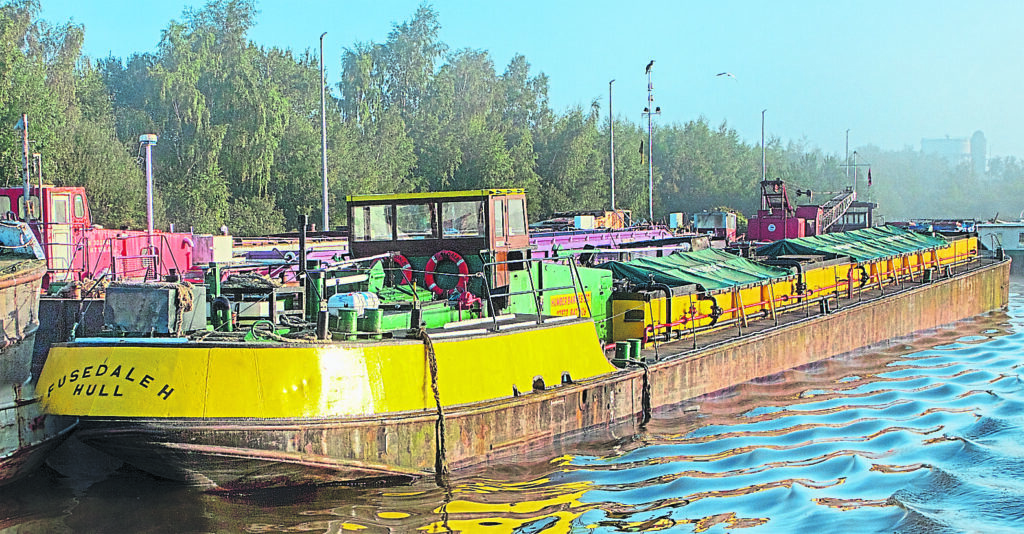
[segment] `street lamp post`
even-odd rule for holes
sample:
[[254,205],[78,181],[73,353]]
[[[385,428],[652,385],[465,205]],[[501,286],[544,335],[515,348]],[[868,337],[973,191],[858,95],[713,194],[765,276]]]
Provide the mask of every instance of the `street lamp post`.
[[323,41],[328,32],[324,32],[320,37],[320,59],[321,91],[321,114],[322,168],[322,205],[323,209],[322,226],[322,231],[326,231],[330,230],[329,221],[328,179],[327,174],[327,150],[326,127],[325,82],[323,52]]
[[153,211],[153,186],[152,163],[152,147],[158,142],[158,136],[155,134],[142,134],[139,139],[145,150],[145,171],[147,190],[147,231],[149,247],[152,249],[153,245],[154,220]]
[[653,96],[653,86],[651,78],[654,60],[653,60],[646,66],[646,72],[648,80],[647,87],[648,94],[647,99],[648,104],[644,109],[643,115],[646,115],[648,124],[648,148],[649,192],[649,222],[653,224],[654,221],[653,214],[653,115],[660,115],[661,111],[660,107],[657,107],[652,110],[654,97]]
[[611,210],[615,212],[615,170],[614,147],[614,120],[612,106],[612,86],[615,80],[613,78],[609,83],[609,121],[610,143],[610,184]]

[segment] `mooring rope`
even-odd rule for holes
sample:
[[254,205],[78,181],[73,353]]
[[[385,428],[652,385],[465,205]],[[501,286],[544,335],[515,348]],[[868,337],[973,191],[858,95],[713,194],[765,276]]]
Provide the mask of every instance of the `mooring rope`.
[[643,378],[642,397],[641,401],[643,413],[643,419],[640,424],[640,428],[644,429],[652,417],[651,386],[649,366],[645,362],[639,361],[635,361],[634,363],[641,366],[644,371]]
[[440,399],[437,380],[438,374],[436,355],[432,341],[424,327],[418,330],[417,337],[423,341],[431,377],[431,385],[437,412],[437,420],[435,426],[436,449],[435,462],[435,481],[438,486],[450,491],[449,482],[449,472],[446,455],[444,411]]
[[644,370],[641,401],[641,406],[643,418],[639,426],[643,430],[652,417],[652,401],[650,372],[649,367],[645,362],[634,360],[612,359],[612,363],[620,362],[629,365],[634,365],[639,366]]

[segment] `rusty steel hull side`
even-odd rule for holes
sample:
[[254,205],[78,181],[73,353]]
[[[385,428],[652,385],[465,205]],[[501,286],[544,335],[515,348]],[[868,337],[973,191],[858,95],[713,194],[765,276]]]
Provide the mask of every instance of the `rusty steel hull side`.
[[773,375],[789,369],[945,325],[1008,306],[1010,262],[1002,262],[845,308],[827,315],[815,317],[690,353],[683,353],[651,367],[652,397],[656,406],[672,405],[757,378]]
[[[236,419],[115,419],[83,418],[79,439],[154,474],[211,489],[251,489],[303,484],[351,482],[378,479],[402,481],[433,474],[435,466],[435,436],[436,414],[420,412],[361,418],[244,421]],[[642,412],[640,404],[643,372],[625,371],[599,379],[556,387],[514,398],[447,409],[445,413],[447,461],[452,469],[508,458],[586,434],[603,430],[625,436],[636,432]]]
[[14,482],[29,474],[41,465],[53,450],[69,436],[77,420],[73,418],[44,414],[40,408],[39,399],[32,388],[13,388],[14,402],[0,408],[0,433],[5,433],[0,438],[0,486]]
[[38,310],[42,277],[46,272],[45,264],[41,261],[27,260],[9,267],[14,270],[0,275],[0,329],[4,337],[0,342],[0,384],[23,384],[31,378],[31,360],[35,334],[39,326]]
[[0,350],[0,485],[8,484],[26,475],[41,464],[50,452],[68,436],[75,422],[74,418],[53,416],[43,413],[35,387],[35,381],[31,372],[33,348],[39,325],[38,310],[41,282],[46,271],[45,262],[29,260],[15,264],[11,270],[0,276],[0,328],[4,336]]
[[[211,488],[233,489],[327,482],[352,482],[370,478],[402,480],[433,473],[435,465],[435,415],[432,411],[361,418],[288,420],[283,421],[223,419],[94,419],[84,421],[80,438],[157,474]],[[674,356],[650,366],[651,402],[653,408],[669,406],[746,381],[1005,307],[1008,303],[1009,263],[999,263],[833,312],[688,353],[683,347]],[[599,436],[629,436],[641,430],[644,371],[633,368],[579,383],[567,384],[517,397],[445,409],[447,461],[451,469],[520,456],[558,443]],[[672,354],[672,344],[663,345],[661,354]]]

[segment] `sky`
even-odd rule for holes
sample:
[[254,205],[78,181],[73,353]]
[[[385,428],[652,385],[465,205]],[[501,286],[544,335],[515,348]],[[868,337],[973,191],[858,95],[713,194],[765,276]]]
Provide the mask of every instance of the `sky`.
[[[662,108],[657,124],[680,124],[702,117],[716,127],[724,121],[749,143],[760,144],[763,109],[766,137],[799,142],[839,156],[860,146],[873,145],[887,150],[920,149],[921,138],[967,138],[980,129],[987,138],[988,156],[1024,156],[1024,2],[1017,0],[958,1],[954,0],[790,0],[777,2],[726,0],[648,0],[642,3],[617,0],[437,0],[428,3],[439,13],[440,39],[452,50],[467,48],[489,51],[499,74],[517,53],[526,57],[534,72],[548,75],[550,104],[557,112],[598,101],[607,117],[610,80],[615,117],[642,123],[648,88],[644,67],[654,58],[652,73],[654,104]],[[327,32],[323,49],[329,82],[338,82],[342,51],[357,43],[384,42],[394,25],[411,19],[422,0],[258,0],[258,18],[248,37],[259,45],[318,51],[320,33]],[[170,20],[182,20],[185,8],[202,8],[203,1],[42,0],[42,18],[52,23],[74,22],[85,26],[84,53],[95,58],[154,51]]]

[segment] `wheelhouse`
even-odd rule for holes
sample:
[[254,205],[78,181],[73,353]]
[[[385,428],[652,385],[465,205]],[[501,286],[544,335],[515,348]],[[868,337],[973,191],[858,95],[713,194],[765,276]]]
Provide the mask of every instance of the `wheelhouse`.
[[365,257],[394,252],[409,261],[421,284],[430,285],[423,275],[430,273],[441,261],[463,259],[469,272],[481,272],[485,263],[500,262],[487,274],[493,287],[508,284],[509,261],[523,260],[528,256],[529,246],[525,189],[483,189],[466,191],[347,196],[349,250],[352,257]]
[[[91,225],[89,208],[83,187],[60,187],[48,185],[30,187],[27,205],[25,200],[24,189],[20,187],[0,188],[0,213],[4,218],[21,220],[29,223],[44,248],[49,270],[53,271],[66,270],[74,266],[75,260],[74,247],[84,233]],[[48,285],[52,272],[43,283]]]

